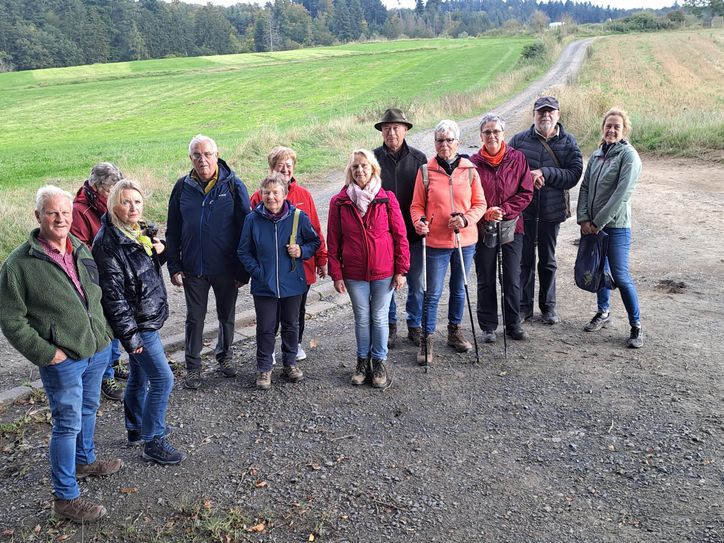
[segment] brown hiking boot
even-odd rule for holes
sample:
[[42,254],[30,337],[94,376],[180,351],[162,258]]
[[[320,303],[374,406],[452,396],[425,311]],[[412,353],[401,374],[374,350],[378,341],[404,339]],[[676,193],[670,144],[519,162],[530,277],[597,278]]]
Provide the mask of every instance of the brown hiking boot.
[[420,340],[422,333],[422,329],[419,327],[408,328],[408,338],[415,346],[420,346]]
[[367,380],[369,367],[369,359],[365,358],[357,357],[357,363],[355,372],[351,378],[351,383],[356,386],[362,385]]
[[382,388],[386,386],[388,380],[385,362],[382,360],[374,359],[376,360],[372,360],[372,386],[376,388]]
[[83,479],[89,476],[96,477],[111,475],[119,471],[123,465],[123,461],[119,458],[108,460],[97,460],[91,464],[83,465],[76,465],[76,479]]
[[289,365],[284,367],[284,373],[290,382],[295,383],[300,382],[303,378],[303,374],[302,370],[295,365]]
[[265,372],[257,372],[256,387],[262,390],[268,390],[271,386],[271,377],[272,371],[267,371]]
[[464,353],[470,351],[472,348],[472,344],[466,340],[459,325],[452,324],[448,324],[448,335],[447,344],[455,349],[459,353]]
[[94,503],[81,497],[79,497],[69,500],[55,499],[53,508],[55,516],[68,519],[76,523],[95,522],[107,514],[107,510],[104,506]]
[[397,338],[397,325],[392,323],[390,324],[389,325],[389,329],[388,344],[387,342],[388,349],[391,349],[395,347]]
[[419,351],[417,355],[417,361],[419,365],[423,366],[431,364],[433,357],[433,338],[432,333],[426,337],[427,349],[427,358],[426,360],[424,349],[425,349],[425,345],[423,337],[421,337],[420,347]]

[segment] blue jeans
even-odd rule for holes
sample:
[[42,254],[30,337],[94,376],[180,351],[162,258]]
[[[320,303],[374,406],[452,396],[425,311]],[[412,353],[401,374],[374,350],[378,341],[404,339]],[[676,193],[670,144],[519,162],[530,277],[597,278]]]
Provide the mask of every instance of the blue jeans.
[[80,493],[76,480],[76,465],[92,464],[96,459],[94,443],[94,436],[97,410],[100,404],[100,392],[101,382],[111,354],[110,344],[91,357],[80,360],[67,359],[61,363],[40,368],[39,371],[51,410],[52,418],[52,432],[49,449],[53,489],[57,499],[69,500],[78,497]]
[[[422,242],[417,242],[410,245],[410,268],[406,275],[408,293],[406,301],[407,325],[408,328],[419,328],[421,325],[423,298],[422,281]],[[397,306],[394,294],[391,298],[389,313],[389,324],[395,324],[397,321]]]
[[167,360],[158,331],[146,331],[140,333],[143,343],[143,351],[137,354],[129,353],[129,366],[130,370],[124,397],[125,425],[127,430],[140,431],[142,441],[150,441],[157,436],[163,436],[166,428],[165,421],[168,399],[174,384],[174,377]]
[[[425,307],[426,315],[426,325],[425,332],[429,335],[434,333],[436,326],[437,312],[447,270],[450,265],[448,324],[461,324],[465,309],[465,294],[464,279],[458,249],[444,249],[427,247],[427,298]],[[475,253],[475,244],[462,248],[465,276],[469,278],[472,261]]]
[[115,375],[113,365],[115,363],[120,359],[121,353],[121,345],[119,339],[113,339],[111,343],[111,355],[107,366],[102,379],[114,379]]
[[[628,270],[631,239],[631,228],[607,228],[603,230],[608,234],[608,249],[605,267],[611,274],[615,284],[620,291],[623,303],[627,312],[630,326],[640,326],[640,314],[638,298],[636,288]],[[602,288],[597,294],[598,312],[609,313],[611,289]]]
[[386,360],[388,351],[387,344],[389,335],[388,320],[388,310],[393,293],[392,282],[392,277],[373,281],[345,280],[345,285],[351,299],[355,321],[355,332],[357,347],[357,358],[370,358],[378,360]]

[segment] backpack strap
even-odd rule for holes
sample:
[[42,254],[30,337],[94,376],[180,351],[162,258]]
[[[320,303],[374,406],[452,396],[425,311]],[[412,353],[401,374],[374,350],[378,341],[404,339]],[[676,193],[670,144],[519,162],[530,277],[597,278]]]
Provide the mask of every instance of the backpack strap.
[[[290,245],[296,244],[296,240],[298,231],[299,218],[301,213],[300,209],[296,208],[294,212],[293,218],[292,229],[289,242]],[[292,257],[292,270],[296,270],[296,258]]]

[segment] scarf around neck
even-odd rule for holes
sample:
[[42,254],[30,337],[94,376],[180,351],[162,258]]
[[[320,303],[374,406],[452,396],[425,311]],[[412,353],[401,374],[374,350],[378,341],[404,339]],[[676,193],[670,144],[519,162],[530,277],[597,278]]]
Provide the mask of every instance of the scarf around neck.
[[369,206],[376,196],[381,187],[381,180],[377,177],[373,177],[364,188],[360,188],[357,184],[353,182],[347,186],[347,194],[354,204],[363,218],[367,211]]
[[145,228],[142,229],[139,223],[132,225],[120,224],[119,229],[125,236],[141,245],[148,256],[152,256],[153,248],[152,240],[145,233]]
[[503,159],[506,149],[506,145],[505,141],[503,141],[500,148],[498,152],[494,155],[489,154],[484,146],[482,146],[479,153],[486,162],[492,166],[495,167],[499,166]]
[[83,190],[90,207],[94,209],[98,213],[98,217],[104,215],[107,211],[107,202],[105,198],[99,194],[95,188],[91,185],[89,180],[86,180],[83,185]]

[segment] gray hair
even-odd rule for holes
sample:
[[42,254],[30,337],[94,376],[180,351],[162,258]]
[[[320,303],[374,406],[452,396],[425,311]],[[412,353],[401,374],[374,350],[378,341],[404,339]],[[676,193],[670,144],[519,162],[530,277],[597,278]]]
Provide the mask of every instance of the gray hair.
[[88,181],[95,189],[105,188],[109,189],[116,183],[124,177],[122,172],[113,164],[108,162],[103,162],[95,165],[92,169]]
[[54,185],[45,185],[36,191],[36,210],[38,213],[42,213],[46,204],[50,199],[58,197],[65,197],[70,201],[72,210],[73,196],[68,192]]
[[281,173],[277,172],[271,172],[261,181],[260,186],[260,192],[268,188],[272,185],[277,184],[283,187],[285,195],[288,194],[288,187],[289,183]]
[[218,152],[218,148],[216,142],[211,138],[202,134],[198,134],[191,139],[188,150],[189,156],[194,152],[194,148],[200,143],[207,142],[211,143],[214,152]]
[[500,126],[501,130],[505,131],[506,124],[500,115],[492,112],[487,112],[489,113],[484,114],[480,122],[479,129],[482,131],[484,125],[490,122],[497,122]]
[[452,132],[453,136],[456,140],[460,140],[460,129],[458,124],[452,120],[446,119],[440,121],[437,125],[434,130],[434,136],[445,133]]
[[122,190],[134,190],[138,192],[145,201],[144,190],[139,182],[132,179],[121,179],[113,186],[107,200],[107,205],[108,213],[112,223],[117,227],[121,227],[123,223],[118,217],[114,209],[120,202]]

